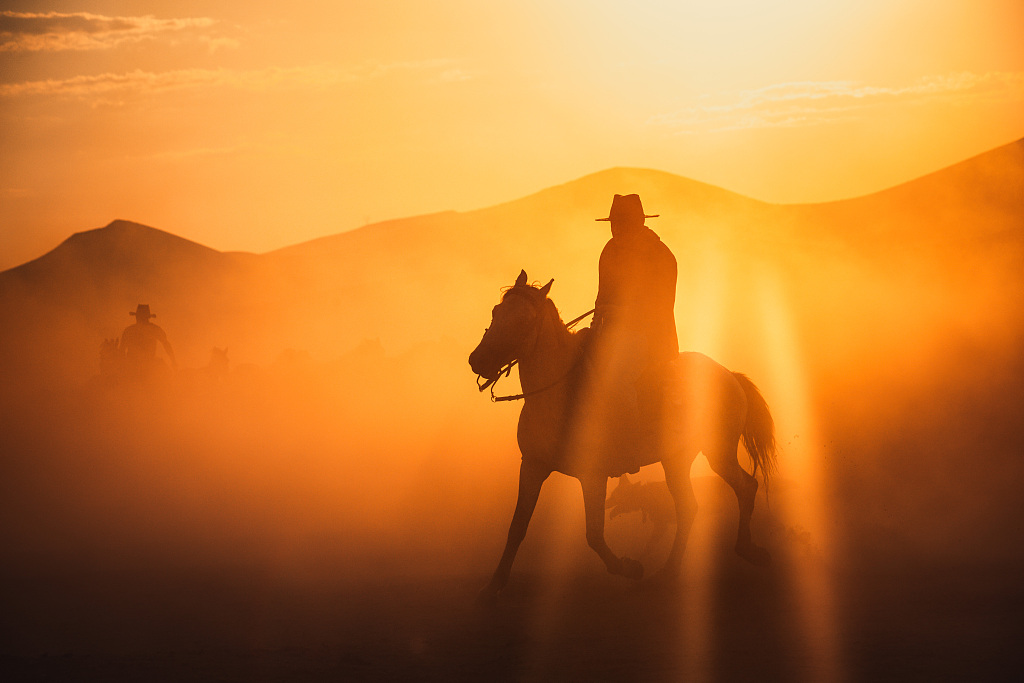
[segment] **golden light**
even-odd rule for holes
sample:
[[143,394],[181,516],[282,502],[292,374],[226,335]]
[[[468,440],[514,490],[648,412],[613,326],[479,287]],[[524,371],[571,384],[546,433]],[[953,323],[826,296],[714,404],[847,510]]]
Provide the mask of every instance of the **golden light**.
[[811,680],[842,681],[842,655],[839,649],[838,618],[830,572],[833,566],[834,548],[832,537],[836,526],[830,518],[824,498],[826,494],[822,460],[826,447],[821,443],[810,388],[802,361],[803,354],[780,275],[766,266],[756,279],[760,300],[761,330],[771,375],[764,384],[771,387],[772,407],[780,448],[778,481],[786,487],[773,498],[773,503],[781,512],[786,529],[796,537],[806,533],[810,545],[802,549],[791,545],[786,549],[795,555],[786,559],[795,573],[789,577],[795,594],[799,596],[805,655],[812,664]]
[[[515,501],[518,403],[493,405],[476,392],[466,360],[499,289],[523,267],[537,280],[557,279],[552,295],[566,320],[594,306],[599,250],[609,237],[602,216],[612,193],[639,192],[679,265],[675,313],[680,350],[700,352],[757,383],[772,411],[781,452],[768,506],[762,487],[754,513],[754,538],[774,552],[773,569],[751,568],[732,551],[734,494],[699,453],[690,472],[701,505],[688,538],[677,594],[609,575],[586,541],[580,483],[556,472],[547,480],[502,606],[521,620],[523,667],[552,675],[566,636],[575,639],[581,657],[623,636],[696,682],[717,680],[748,605],[727,590],[742,584],[785,635],[757,644],[779,667],[808,665],[808,679],[832,681],[864,665],[846,645],[887,633],[847,606],[862,598],[880,605],[890,576],[856,577],[838,562],[855,556],[879,575],[896,571],[886,543],[922,559],[1011,555],[997,529],[975,534],[988,519],[1011,519],[1019,426],[1011,399],[1022,391],[1021,219],[1024,2],[912,0],[610,0],[282,3],[259,0],[181,6],[168,0],[51,11],[24,1],[0,14],[0,424],[9,478],[4,530],[16,577],[39,591],[20,600],[24,623],[53,652],[64,628],[36,612],[36,595],[87,637],[108,600],[89,598],[90,571],[174,600],[159,582],[204,584],[207,574],[239,593],[268,626],[286,596],[379,598],[383,634],[399,578],[429,599],[389,614],[416,620],[437,606],[435,579],[466,589],[494,569]],[[152,303],[181,363],[150,396],[128,386],[96,348],[130,324],[124,313],[141,302]],[[666,558],[645,545],[649,524],[635,519],[605,523],[612,551],[644,562],[648,579]],[[446,614],[435,633],[459,660],[465,623]],[[654,614],[650,624],[586,630],[583,620]],[[212,379],[209,349],[228,346],[230,369]],[[276,586],[301,587],[274,603],[259,594]],[[844,462],[831,462],[826,437],[843,444]],[[664,480],[660,464],[639,472],[645,484]],[[65,593],[50,592],[49,574],[66,574]],[[208,595],[183,591],[203,615]],[[244,609],[224,628],[245,633]],[[112,590],[126,616],[133,596]],[[797,618],[767,608],[794,603]],[[156,627],[167,604],[152,604]]]

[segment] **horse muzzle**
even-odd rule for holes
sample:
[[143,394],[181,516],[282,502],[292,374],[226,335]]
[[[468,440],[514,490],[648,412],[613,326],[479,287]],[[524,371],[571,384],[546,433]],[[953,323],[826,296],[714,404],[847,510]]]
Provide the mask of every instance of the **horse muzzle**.
[[483,355],[478,348],[472,352],[469,357],[469,363],[473,372],[482,377],[489,380],[496,380],[501,373],[502,364],[497,364],[482,357]]

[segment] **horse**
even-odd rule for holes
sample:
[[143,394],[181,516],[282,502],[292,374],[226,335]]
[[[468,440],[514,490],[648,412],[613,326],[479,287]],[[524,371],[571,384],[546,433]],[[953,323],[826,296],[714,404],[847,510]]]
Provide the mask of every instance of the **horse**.
[[123,373],[123,354],[117,338],[105,338],[101,343],[99,349],[99,365],[100,377],[104,382],[111,383],[116,383],[118,379]]
[[[518,548],[523,540],[544,482],[555,471],[577,478],[582,488],[588,545],[596,552],[610,573],[639,581],[645,574],[640,561],[616,555],[606,543],[604,531],[607,478],[624,473],[602,461],[598,466],[587,466],[587,453],[579,453],[580,429],[575,410],[581,381],[581,345],[585,330],[574,333],[567,329],[548,294],[554,280],[541,287],[530,285],[523,270],[511,288],[507,288],[492,312],[491,323],[468,359],[473,371],[490,385],[518,361],[523,403],[516,435],[522,458],[517,499],[504,550],[493,576],[480,593],[481,600],[494,600],[507,583]],[[697,508],[689,473],[695,457],[703,451],[712,469],[734,489],[739,505],[739,521],[735,551],[746,560],[761,567],[770,563],[770,553],[751,539],[750,525],[758,484],[755,474],[760,467],[765,484],[777,465],[773,418],[759,390],[744,374],[732,372],[701,353],[685,352],[662,369],[667,394],[683,398],[682,404],[664,404],[662,437],[645,442],[641,465],[661,462],[675,507],[676,531],[669,557],[655,577],[660,583],[678,578],[686,542]],[[736,453],[741,439],[753,463],[753,475],[740,467]]]

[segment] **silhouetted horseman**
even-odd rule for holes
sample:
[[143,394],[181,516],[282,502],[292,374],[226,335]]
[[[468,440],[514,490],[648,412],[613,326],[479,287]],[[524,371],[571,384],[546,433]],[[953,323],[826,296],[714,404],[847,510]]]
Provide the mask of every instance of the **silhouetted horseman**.
[[599,287],[589,353],[589,419],[584,429],[592,433],[585,440],[586,448],[599,450],[598,461],[622,458],[623,471],[636,472],[639,468],[640,449],[651,447],[657,422],[654,412],[657,389],[644,377],[649,371],[677,358],[678,346],[674,316],[677,264],[672,252],[643,221],[654,216],[645,215],[639,195],[614,195],[609,217],[596,220],[611,222],[612,237],[602,251],[599,264]]
[[136,323],[126,328],[123,333],[119,347],[124,359],[127,371],[133,377],[139,379],[149,378],[163,366],[156,357],[156,347],[158,343],[162,345],[173,367],[177,366],[175,356],[163,329],[149,321],[153,316],[148,304],[138,304],[136,311],[128,313],[136,318]]
[[[596,331],[573,333],[566,327],[549,295],[552,283],[532,287],[524,270],[492,310],[490,324],[468,361],[479,378],[494,382],[515,362],[519,363],[524,402],[517,429],[517,440],[522,457],[517,500],[502,557],[481,597],[491,601],[506,584],[518,549],[524,538],[543,484],[554,471],[579,479],[583,493],[587,543],[600,556],[609,572],[637,580],[644,576],[643,564],[613,552],[606,542],[604,530],[608,477],[661,461],[675,506],[676,532],[671,551],[659,576],[670,581],[677,577],[696,508],[689,472],[698,453],[703,453],[711,467],[734,489],[740,509],[735,552],[755,564],[766,565],[771,555],[751,540],[750,523],[758,487],[757,480],[740,466],[736,455],[741,440],[754,465],[767,476],[775,469],[776,453],[773,420],[764,398],[747,376],[729,370],[701,353],[684,353],[668,363],[660,363],[675,342],[664,321],[671,321],[671,263],[655,240],[643,236],[628,246],[616,236],[610,250],[624,246],[625,256],[602,259],[602,275],[622,278],[601,281],[602,308]],[[645,430],[622,422],[628,417],[637,418],[636,404],[653,384],[666,398],[653,402],[657,411],[638,411],[649,420]],[[622,263],[644,265],[643,271],[617,270]],[[593,341],[589,352],[580,348]],[[641,438],[644,431],[657,438]],[[635,437],[631,445],[623,435]],[[642,209],[637,212],[642,226]]]

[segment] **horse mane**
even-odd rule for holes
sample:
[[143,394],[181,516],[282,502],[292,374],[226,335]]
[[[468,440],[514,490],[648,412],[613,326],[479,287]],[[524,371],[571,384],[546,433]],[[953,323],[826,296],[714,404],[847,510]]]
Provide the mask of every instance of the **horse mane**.
[[[565,324],[561,317],[560,313],[552,300],[547,296],[540,292],[542,286],[536,285],[524,284],[522,285],[514,285],[503,288],[501,299],[502,303],[511,294],[521,295],[530,298],[542,313],[553,317],[558,323],[561,328],[565,328]],[[576,332],[567,330],[572,337],[575,337]]]
[[578,366],[583,351],[586,338],[589,332],[589,328],[584,328],[575,331],[567,329],[558,309],[552,300],[545,294],[541,292],[542,287],[538,285],[521,284],[506,287],[502,289],[501,301],[504,302],[507,297],[513,294],[527,297],[538,309],[541,314],[549,317],[557,324],[552,326],[564,331],[564,335],[560,335],[560,341],[571,347],[577,357],[574,365]]

